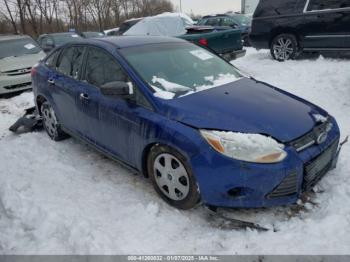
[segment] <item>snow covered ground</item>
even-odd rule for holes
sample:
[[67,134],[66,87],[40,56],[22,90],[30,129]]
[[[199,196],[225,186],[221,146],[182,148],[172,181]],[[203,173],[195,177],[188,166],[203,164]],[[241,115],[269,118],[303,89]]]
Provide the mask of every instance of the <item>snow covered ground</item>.
[[[263,254],[350,254],[350,145],[345,146],[339,161],[338,168],[330,173],[318,186],[320,192],[311,196],[312,201],[300,206],[257,210],[237,210],[231,214],[258,222],[263,225],[277,228],[277,232],[238,231],[223,229],[209,219],[203,206],[191,211],[178,211],[168,206],[156,195],[148,181],[140,176],[136,176],[73,138],[59,143],[52,142],[44,132],[32,133],[17,136],[10,133],[7,128],[22,114],[23,109],[32,104],[32,93],[25,93],[10,99],[0,99],[0,254],[192,254]],[[342,139],[350,132],[350,87],[349,60],[336,60],[323,58],[298,60],[279,63],[272,60],[267,52],[250,49],[245,57],[233,62],[237,66],[256,78],[273,84],[322,106],[338,119],[342,132]]]

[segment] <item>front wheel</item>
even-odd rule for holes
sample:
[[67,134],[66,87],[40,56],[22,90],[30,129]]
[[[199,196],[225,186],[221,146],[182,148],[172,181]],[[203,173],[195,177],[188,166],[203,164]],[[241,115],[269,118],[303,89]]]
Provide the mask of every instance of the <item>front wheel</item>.
[[280,34],[274,38],[271,44],[270,51],[273,58],[278,61],[284,61],[296,58],[296,57],[298,53],[298,42],[295,36],[291,34]]
[[175,150],[169,147],[157,145],[151,149],[148,159],[148,174],[157,193],[169,204],[179,209],[187,210],[193,208],[198,204],[200,197],[198,186],[185,157]]

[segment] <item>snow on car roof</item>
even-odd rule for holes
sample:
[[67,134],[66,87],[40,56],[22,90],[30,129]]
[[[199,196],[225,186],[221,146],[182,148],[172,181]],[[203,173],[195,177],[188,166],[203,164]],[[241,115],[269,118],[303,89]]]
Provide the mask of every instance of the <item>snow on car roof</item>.
[[[124,48],[143,45],[154,44],[166,43],[187,42],[187,41],[181,39],[169,37],[153,36],[147,36],[149,37],[141,36],[115,36],[111,37],[107,37],[96,40],[93,41],[106,42],[107,42],[111,43],[115,45],[119,48]],[[92,41],[91,39],[90,42]]]
[[179,13],[165,13],[158,15],[144,18],[143,20],[136,24],[123,34],[126,35],[139,35],[160,36],[177,36],[182,35],[186,33],[186,27],[194,24],[193,20],[185,14]]

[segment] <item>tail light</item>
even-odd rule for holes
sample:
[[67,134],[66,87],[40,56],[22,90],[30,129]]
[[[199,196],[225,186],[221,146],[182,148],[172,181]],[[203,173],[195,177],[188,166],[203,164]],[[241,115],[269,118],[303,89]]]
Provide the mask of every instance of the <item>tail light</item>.
[[199,40],[199,44],[200,44],[204,46],[208,46],[208,42],[207,39],[202,38],[202,39]]

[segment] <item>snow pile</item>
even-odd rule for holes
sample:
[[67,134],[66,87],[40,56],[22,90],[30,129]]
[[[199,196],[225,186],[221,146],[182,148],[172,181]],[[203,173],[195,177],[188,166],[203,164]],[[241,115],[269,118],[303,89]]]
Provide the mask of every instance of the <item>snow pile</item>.
[[191,88],[183,86],[179,84],[170,82],[162,78],[159,78],[155,76],[153,76],[152,81],[153,84],[159,83],[165,90],[166,91],[174,93],[179,92],[187,91],[191,90]]
[[237,75],[229,74],[218,74],[220,75],[216,78],[213,77],[215,76],[208,76],[204,79],[210,83],[211,84],[199,86],[195,86],[195,92],[198,92],[210,89],[216,87],[231,83],[236,81],[240,79],[240,77],[235,76]]
[[[245,231],[223,230],[207,216],[203,207],[190,211],[178,211],[168,206],[157,196],[148,180],[135,175],[74,139],[70,139],[57,143],[50,141],[44,131],[17,136],[10,133],[7,128],[22,114],[22,110],[33,103],[32,93],[26,93],[11,99],[0,99],[0,254],[204,254],[350,254],[350,145],[344,146],[337,169],[332,171],[321,181],[317,187],[319,193],[310,195],[311,201],[300,201],[298,206],[251,210],[232,210],[228,215],[254,221],[269,227],[274,226],[278,231],[261,233],[251,230]],[[350,61],[320,58],[315,60],[306,59],[281,63],[272,60],[267,51],[258,52],[249,48],[247,56],[232,62],[256,78],[273,84],[285,90],[312,101],[329,111],[339,122],[343,138],[350,133],[349,115],[350,109],[350,76],[348,71]]]
[[165,13],[151,17],[147,17],[143,19],[128,30],[123,34],[125,35],[138,36],[136,35],[159,36],[178,36],[186,34],[186,27],[194,24],[193,20],[186,15],[181,13]]
[[[230,83],[239,80],[239,77],[231,74],[220,74],[215,80],[214,76],[208,76],[204,79],[211,84],[197,86],[195,85],[191,88],[175,83],[171,82],[159,77],[153,76],[152,80],[152,84],[150,84],[155,91],[154,96],[164,99],[173,99],[176,95],[177,92],[187,92],[179,97],[181,97],[189,95],[216,87]],[[160,84],[163,89],[159,88],[153,85],[157,83]]]

